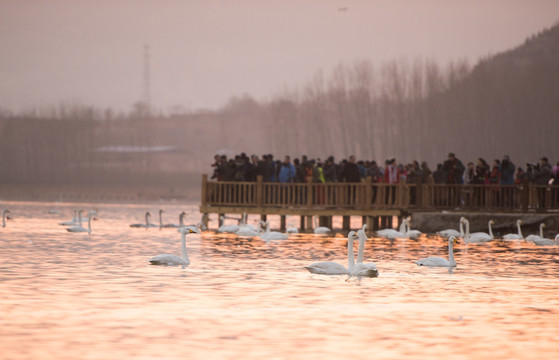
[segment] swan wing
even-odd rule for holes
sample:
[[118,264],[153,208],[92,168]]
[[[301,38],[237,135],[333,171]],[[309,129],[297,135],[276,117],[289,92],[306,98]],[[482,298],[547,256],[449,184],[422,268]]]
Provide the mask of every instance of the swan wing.
[[423,258],[416,261],[415,262],[416,264],[420,266],[439,267],[449,267],[450,265],[449,261],[446,259],[439,257],[426,257],[428,258]]
[[239,226],[237,225],[222,225],[222,226],[218,228],[218,232],[227,232],[234,233],[238,231],[239,230]]
[[318,227],[314,229],[314,233],[317,234],[327,234],[331,232],[331,231],[332,230],[327,227]]
[[319,262],[311,264],[305,267],[309,272],[317,274],[328,275],[338,275],[349,274],[348,269],[341,265],[337,263],[328,261],[322,261],[324,262]]
[[148,260],[152,265],[153,265],[176,266],[178,265],[187,266],[190,264],[190,261],[185,261],[181,258],[175,255],[166,254],[163,254],[155,256]]
[[65,229],[69,232],[88,232],[88,229],[85,228],[80,226],[76,226]]
[[411,230],[407,232],[406,231],[405,237],[411,239],[415,239],[419,238],[422,234],[420,231],[416,230]]
[[540,240],[538,239],[542,239],[541,237],[537,235],[531,234],[532,235],[528,235],[525,239],[527,241],[534,242]]
[[258,232],[249,228],[241,227],[235,234],[238,236],[244,236],[251,237],[258,236],[259,234]]
[[503,236],[503,239],[506,240],[521,240],[522,238],[521,236],[517,234],[514,234],[510,233],[512,234],[507,234]]
[[272,240],[284,240],[288,239],[288,235],[280,232],[268,232],[266,233],[265,233],[260,236],[262,240],[267,240],[265,241]]
[[378,277],[379,272],[375,264],[373,263],[359,263],[354,266],[354,267],[351,272],[352,277],[353,276],[362,277]]

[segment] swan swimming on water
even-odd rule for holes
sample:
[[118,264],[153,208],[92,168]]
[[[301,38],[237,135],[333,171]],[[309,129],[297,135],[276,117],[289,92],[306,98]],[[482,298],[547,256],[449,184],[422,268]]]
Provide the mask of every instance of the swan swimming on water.
[[406,227],[406,231],[404,234],[405,238],[412,239],[418,239],[422,235],[421,231],[417,230],[411,230],[410,227],[411,217],[408,217],[404,219],[404,223]]
[[88,228],[86,228],[80,225],[72,227],[65,229],[69,232],[87,232],[89,235],[91,232],[91,222],[92,214],[90,213],[88,217]]
[[315,226],[314,231],[315,234],[327,234],[331,233],[332,230],[330,228],[323,226],[318,226],[318,218],[316,217],[314,217],[314,222]]
[[2,227],[5,228],[6,226],[6,220],[7,214],[11,212],[9,209],[5,209],[3,212],[3,216]]
[[365,241],[367,240],[366,232],[367,225],[365,224],[362,229],[357,231],[357,236],[359,239],[359,246],[358,253],[357,262],[354,266],[350,271],[352,276],[363,277],[378,277],[379,272],[377,266],[373,263],[363,263],[363,257]]
[[520,219],[516,221],[517,229],[517,234],[511,233],[512,234],[507,234],[503,236],[503,240],[510,241],[519,240],[523,240],[523,236],[521,230],[521,226],[522,220]]
[[182,254],[182,258],[175,255],[169,254],[161,254],[153,257],[147,261],[153,265],[176,266],[180,265],[184,268],[190,264],[190,260],[187,253],[186,242],[185,235],[191,233],[195,233],[192,228],[188,227],[181,228],[181,238]]
[[459,231],[458,231],[454,229],[448,229],[442,230],[436,233],[439,236],[444,238],[448,238],[451,236],[463,238],[464,236],[464,228],[462,220],[465,217],[461,217],[459,221]]
[[559,245],[559,234],[557,234],[554,239],[552,239],[541,237],[536,238],[531,241],[536,245],[541,246],[550,246]]
[[270,225],[269,221],[265,221],[266,227],[266,229],[264,233],[260,235],[261,239],[267,242],[271,240],[284,240],[288,239],[288,235],[280,232],[274,231],[270,231]]
[[544,237],[543,228],[546,227],[545,223],[540,223],[539,228],[539,235],[532,234],[528,235],[525,239],[526,241],[533,242],[537,241],[539,239],[543,239]]
[[[73,216],[71,220],[58,223],[59,225],[66,226],[75,226],[80,225],[81,227],[81,223],[78,222],[78,210],[74,209],[73,212]],[[80,217],[81,219],[81,214]],[[82,209],[81,211],[83,211]]]
[[456,237],[452,236],[448,240],[448,244],[449,258],[448,260],[441,257],[436,257],[434,256],[420,259],[414,262],[419,266],[438,267],[456,267],[456,264],[453,251],[453,245],[457,242]]
[[[223,233],[223,232],[232,233],[236,233],[239,229],[239,225],[227,225],[223,224],[218,228],[218,232]],[[225,217],[224,216],[220,216],[221,221],[223,222],[225,219]]]
[[137,228],[148,228],[157,227],[157,225],[149,223],[149,219],[151,215],[150,212],[146,212],[145,215],[145,224],[141,223],[130,224],[130,227]]
[[348,268],[346,268],[342,265],[335,262],[327,261],[317,262],[304,267],[311,273],[325,275],[339,275],[350,274],[350,272],[354,266],[353,242],[356,238],[356,234],[354,230],[348,233]]
[[494,238],[492,231],[491,225],[494,224],[494,220],[489,220],[488,223],[489,234],[482,232],[470,233],[470,227],[468,219],[463,218],[462,222],[464,222],[466,227],[466,233],[464,237],[464,243],[485,243],[493,240]]

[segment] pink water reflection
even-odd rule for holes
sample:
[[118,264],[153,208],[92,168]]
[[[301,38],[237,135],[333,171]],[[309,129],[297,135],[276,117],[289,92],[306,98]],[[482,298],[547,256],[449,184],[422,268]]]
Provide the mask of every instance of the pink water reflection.
[[[346,281],[346,276],[326,277],[307,273],[302,267],[316,260],[330,260],[344,263],[347,255],[345,233],[328,237],[309,234],[291,236],[289,240],[269,243],[209,232],[189,237],[187,244],[192,264],[187,268],[149,266],[146,259],[163,252],[180,255],[180,235],[173,229],[131,229],[128,225],[142,220],[144,211],[155,213],[162,207],[170,223],[180,211],[188,211],[187,223],[200,220],[195,207],[171,204],[141,205],[96,205],[99,214],[91,235],[67,233],[57,222],[69,219],[75,204],[3,203],[12,210],[14,218],[0,233],[0,312],[0,342],[3,358],[102,359],[127,358],[203,359],[322,358],[394,359],[399,358],[424,359],[430,357],[459,359],[534,358],[554,358],[559,350],[556,338],[559,328],[559,248],[524,244],[456,245],[457,268],[452,275],[445,270],[418,267],[411,261],[429,255],[446,256],[446,241],[426,237],[416,241],[371,239],[366,246],[366,260],[375,262],[380,270],[379,278]],[[63,214],[48,214],[55,207]]]

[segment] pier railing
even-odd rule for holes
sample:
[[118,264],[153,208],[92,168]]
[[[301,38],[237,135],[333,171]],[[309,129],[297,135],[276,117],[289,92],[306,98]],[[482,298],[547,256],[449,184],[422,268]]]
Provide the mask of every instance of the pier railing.
[[502,211],[527,211],[531,209],[538,211],[559,210],[559,186],[545,186],[526,183],[519,185],[473,185],[451,184],[395,184],[375,183],[369,178],[360,183],[264,183],[261,177],[255,182],[234,182],[208,181],[207,175],[203,175],[202,184],[202,206],[307,209],[345,209],[378,210],[397,209],[402,211],[413,210],[437,210],[452,209]]

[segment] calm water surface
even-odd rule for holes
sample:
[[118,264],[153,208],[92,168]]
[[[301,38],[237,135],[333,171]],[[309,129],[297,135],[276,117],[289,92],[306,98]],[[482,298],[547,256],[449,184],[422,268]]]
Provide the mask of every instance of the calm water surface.
[[[0,345],[3,359],[114,359],[121,358],[210,359],[316,359],[321,358],[394,359],[448,358],[453,359],[556,359],[559,355],[559,247],[539,247],[529,244],[457,245],[455,251],[458,268],[450,275],[446,269],[417,267],[412,260],[431,255],[447,256],[447,241],[425,237],[417,241],[394,241],[372,238],[366,244],[365,259],[376,263],[380,271],[379,278],[349,279],[345,276],[322,276],[309,273],[302,267],[317,260],[331,260],[346,264],[346,234],[339,233],[333,236],[295,235],[284,241],[264,242],[206,231],[186,238],[191,264],[188,268],[151,266],[145,260],[160,253],[181,254],[180,236],[175,229],[131,229],[128,224],[142,222],[146,211],[151,211],[155,223],[160,208],[165,210],[164,222],[178,222],[178,213],[187,211],[186,223],[194,223],[201,219],[196,207],[171,204],[131,205],[1,202],[0,209],[9,208],[14,219],[0,230]],[[92,234],[70,233],[56,223],[71,219],[73,208],[99,209]],[[52,214],[48,210],[59,210],[61,214]]]

